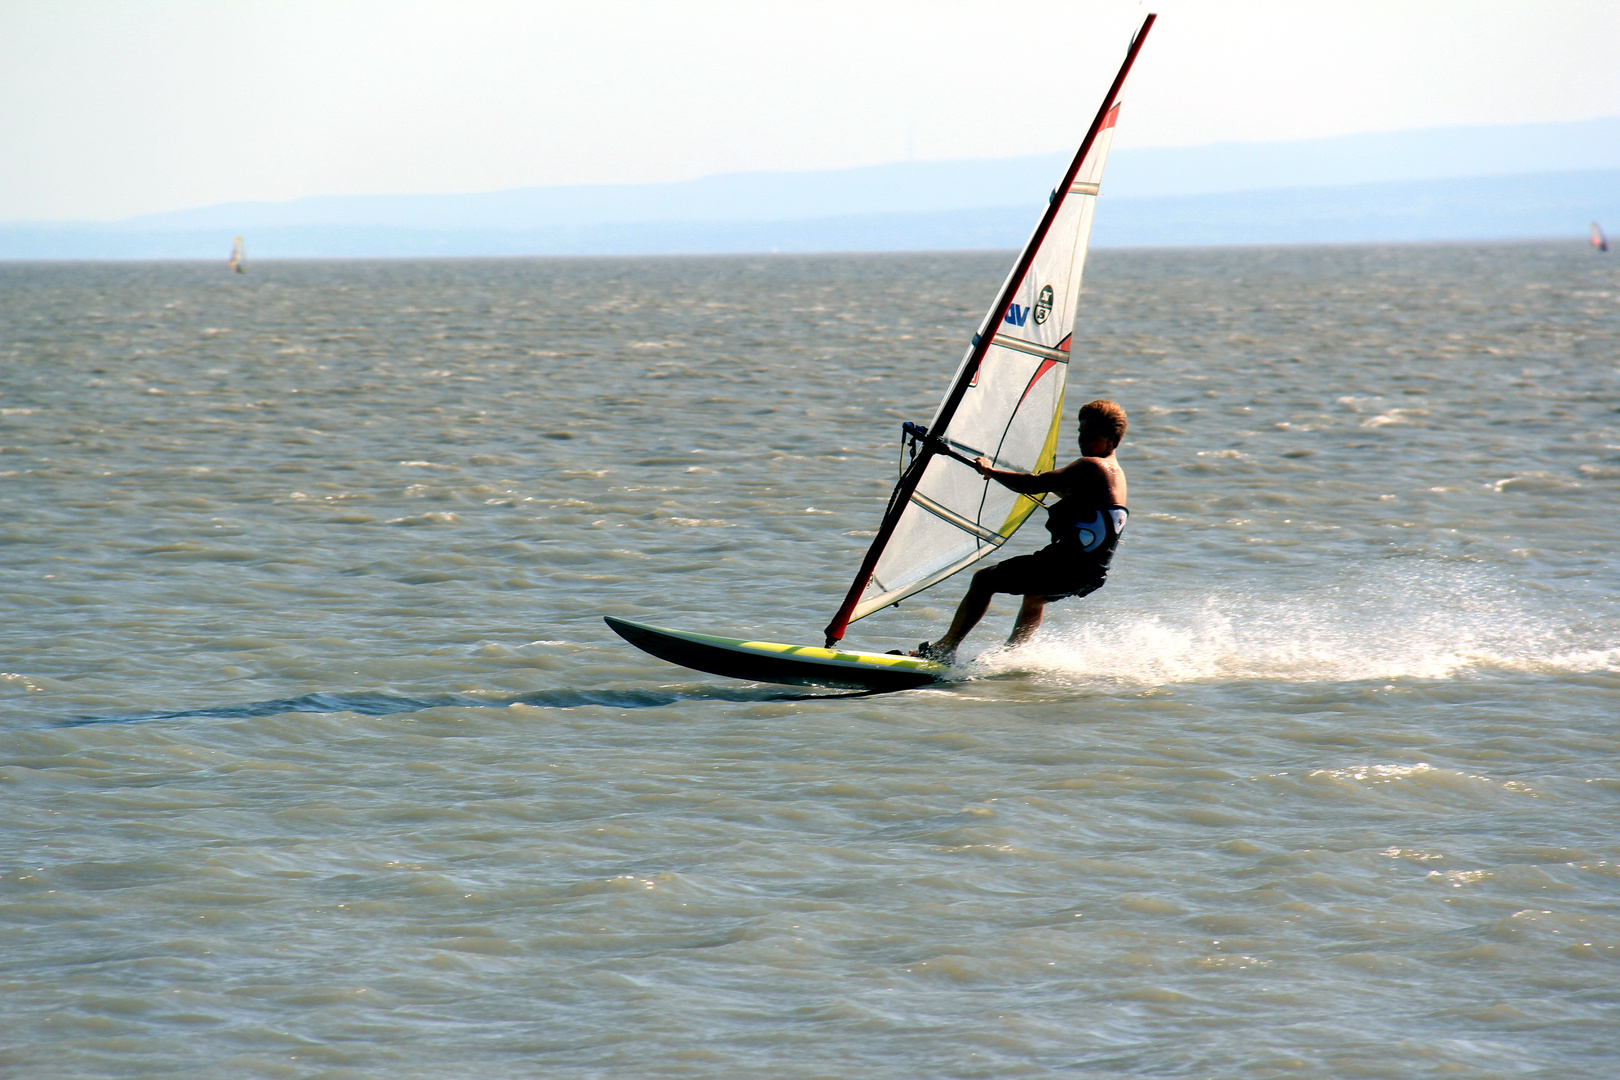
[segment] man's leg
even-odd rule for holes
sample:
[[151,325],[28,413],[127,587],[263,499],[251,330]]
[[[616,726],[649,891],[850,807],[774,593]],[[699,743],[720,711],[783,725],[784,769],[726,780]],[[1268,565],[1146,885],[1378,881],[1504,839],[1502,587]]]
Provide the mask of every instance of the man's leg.
[[1036,631],[1041,625],[1047,600],[1041,595],[1025,595],[1012,631],[1007,642],[1008,647],[1014,647],[1024,644]]
[[948,654],[953,653],[961,642],[987,612],[993,595],[992,590],[981,581],[987,570],[979,570],[973,575],[969,589],[959,604],[947,633],[932,646],[935,651]]

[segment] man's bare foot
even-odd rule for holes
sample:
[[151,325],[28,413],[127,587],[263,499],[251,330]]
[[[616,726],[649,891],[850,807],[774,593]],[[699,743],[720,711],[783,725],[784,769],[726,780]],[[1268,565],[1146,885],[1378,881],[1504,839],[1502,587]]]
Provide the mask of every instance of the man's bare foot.
[[944,648],[939,645],[924,641],[920,643],[918,647],[911,655],[947,666],[954,664],[956,648]]

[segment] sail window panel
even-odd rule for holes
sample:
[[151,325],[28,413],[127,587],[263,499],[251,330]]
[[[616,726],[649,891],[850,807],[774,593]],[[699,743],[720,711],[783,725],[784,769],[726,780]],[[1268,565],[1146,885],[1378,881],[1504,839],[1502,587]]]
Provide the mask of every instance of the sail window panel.
[[979,519],[982,526],[988,531],[1000,537],[1003,542],[1010,533],[1004,530],[1007,523],[1021,503],[1028,500],[997,483],[987,490],[985,500],[979,511]]
[[981,551],[988,553],[996,549],[989,542],[954,525],[913,502],[906,508],[895,530],[896,540],[886,548],[876,567],[867,595],[886,592],[907,593],[941,570],[957,564]]
[[[983,547],[987,554],[996,544],[992,539],[1011,508],[1006,489],[991,484],[970,467],[947,457],[936,457],[930,461],[916,491],[933,509],[915,500],[905,508],[890,543],[879,561],[868,594],[905,589],[970,556]],[[952,516],[966,523],[966,527],[950,520]]]
[[861,619],[877,610],[895,603],[936,584],[973,565],[995,549],[990,546],[970,554],[962,560],[944,567],[902,589],[880,592],[869,591],[853,609],[852,620]]
[[1053,468],[1056,437],[1062,421],[1066,369],[1061,365],[1050,365],[1033,383],[1006,429],[996,453],[999,459],[1019,462],[1018,469],[1025,472],[1041,472]]
[[[902,514],[892,541],[880,559],[853,617],[859,618],[878,608],[928,587],[994,553],[1040,504],[997,485],[983,487],[979,526],[970,530],[967,522],[955,522],[937,512],[944,509],[925,497],[915,498]],[[958,499],[966,485],[953,485],[943,476],[940,488],[955,486]],[[977,480],[977,475],[953,462]]]
[[1032,472],[1039,459],[1020,442],[1007,443],[1009,429],[1030,426],[1031,418],[1043,441],[1052,408],[1061,406],[1061,396],[1053,404],[1053,390],[1061,394],[1065,369],[1064,365],[1009,349],[991,347],[981,365],[978,383],[968,390],[944,435],[950,440],[981,448],[998,468]]
[[1042,358],[1014,350],[992,346],[985,354],[974,381],[965,392],[955,414],[942,434],[969,445],[992,448],[1000,442],[1001,435],[1025,394],[1032,379],[1045,363]]
[[983,541],[999,545],[1006,538],[998,532],[984,528],[976,522],[957,514],[949,508],[935,502],[919,492],[913,492],[912,499],[919,507]]
[[982,511],[987,499],[994,497],[993,490],[1005,490],[998,484],[993,484],[968,466],[949,458],[937,457],[931,461],[916,491],[934,503],[967,520],[994,532],[999,522],[987,523]]

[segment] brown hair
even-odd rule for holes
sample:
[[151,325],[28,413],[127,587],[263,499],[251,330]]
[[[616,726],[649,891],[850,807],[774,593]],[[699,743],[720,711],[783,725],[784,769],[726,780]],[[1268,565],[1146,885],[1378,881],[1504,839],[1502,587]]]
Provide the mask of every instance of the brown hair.
[[1113,401],[1102,399],[1089,402],[1079,409],[1079,421],[1082,428],[1096,427],[1108,432],[1117,446],[1122,440],[1127,428],[1127,416],[1122,407]]

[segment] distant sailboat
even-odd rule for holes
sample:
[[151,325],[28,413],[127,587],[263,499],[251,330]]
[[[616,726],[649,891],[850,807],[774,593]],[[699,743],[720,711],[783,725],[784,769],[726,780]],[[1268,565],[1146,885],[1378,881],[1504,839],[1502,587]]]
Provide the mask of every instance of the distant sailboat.
[[228,264],[228,268],[240,274],[244,273],[245,252],[243,239],[238,235],[234,240]]
[[1590,241],[1593,247],[1601,252],[1608,252],[1608,245],[1606,237],[1598,223],[1594,222],[1590,226],[1591,231],[1590,236]]

